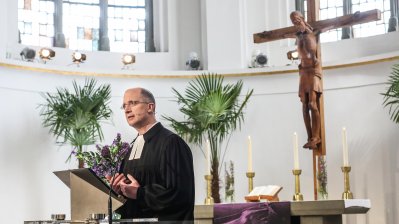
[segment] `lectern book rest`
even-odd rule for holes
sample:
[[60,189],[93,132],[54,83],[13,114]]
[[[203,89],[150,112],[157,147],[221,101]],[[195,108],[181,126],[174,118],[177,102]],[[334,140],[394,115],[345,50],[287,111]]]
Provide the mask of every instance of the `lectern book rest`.
[[[94,213],[101,213],[108,214],[108,202],[110,187],[90,169],[86,168],[69,170],[59,171],[55,171],[54,174],[60,179],[70,188],[71,208],[71,220],[83,220],[87,218]],[[125,199],[121,197],[111,190],[113,210],[117,209],[124,203]]]

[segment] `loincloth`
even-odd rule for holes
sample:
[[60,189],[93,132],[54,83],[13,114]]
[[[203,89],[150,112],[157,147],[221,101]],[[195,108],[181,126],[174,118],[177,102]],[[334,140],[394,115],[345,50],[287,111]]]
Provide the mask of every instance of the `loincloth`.
[[298,94],[301,99],[307,95],[314,91],[315,92],[320,94],[323,92],[321,80],[321,69],[313,69],[315,68],[309,69],[300,69],[299,71],[300,75],[300,79],[299,88]]

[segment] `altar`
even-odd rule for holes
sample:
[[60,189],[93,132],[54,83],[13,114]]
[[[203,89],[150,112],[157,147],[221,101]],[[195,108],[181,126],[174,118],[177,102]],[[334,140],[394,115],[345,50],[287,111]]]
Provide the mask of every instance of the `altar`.
[[[342,215],[347,214],[366,214],[371,207],[370,199],[350,199],[348,200],[329,200],[309,201],[291,202],[287,201],[279,202],[259,202],[237,203],[206,205],[196,205],[194,212],[195,224],[231,223],[239,224],[244,223],[259,223],[259,220],[268,220],[267,223],[276,224],[342,224]],[[33,221],[25,221],[24,224],[36,224],[59,223],[88,223],[88,221],[60,220],[37,220]],[[144,220],[130,220],[126,223],[148,223],[153,222],[157,223],[157,220],[150,219]],[[226,213],[221,212],[221,210],[229,211],[230,218],[226,219]],[[96,223],[109,223],[106,219],[97,221]],[[274,217],[273,220],[267,219],[271,212]],[[238,214],[239,209],[243,210]],[[113,221],[118,222],[118,220]]]
[[[370,199],[350,199],[348,200],[327,200],[311,201],[289,202],[272,202],[269,204],[278,203],[289,203],[290,223],[293,224],[342,224],[342,215],[347,214],[366,214],[371,207]],[[233,203],[234,204],[206,205],[196,205],[194,215],[196,224],[209,224],[214,223],[215,218],[215,206],[225,206],[233,208],[237,205]],[[263,203],[261,202],[250,202],[253,203]]]

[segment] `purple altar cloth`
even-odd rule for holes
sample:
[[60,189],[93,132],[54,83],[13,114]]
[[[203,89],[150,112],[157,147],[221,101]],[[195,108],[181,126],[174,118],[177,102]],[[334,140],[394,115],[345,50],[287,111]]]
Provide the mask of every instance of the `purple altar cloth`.
[[214,223],[217,224],[225,223],[232,224],[255,223],[270,224],[291,224],[290,206],[290,202],[250,202],[248,203],[217,204],[214,205]]

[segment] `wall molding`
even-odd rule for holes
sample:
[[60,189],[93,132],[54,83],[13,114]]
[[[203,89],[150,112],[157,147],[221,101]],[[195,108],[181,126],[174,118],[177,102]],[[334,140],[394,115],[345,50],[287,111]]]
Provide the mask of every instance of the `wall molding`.
[[[233,78],[238,77],[266,76],[271,75],[298,73],[298,69],[286,69],[286,67],[278,67],[255,69],[254,68],[252,72],[250,69],[236,70],[234,72],[222,71],[211,71],[207,70],[191,71],[169,71],[164,74],[145,74],[146,72],[139,74],[139,70],[137,74],[119,73],[103,73],[91,72],[71,71],[52,69],[45,68],[41,67],[37,67],[0,62],[0,67],[12,69],[23,70],[33,72],[52,73],[50,74],[61,75],[88,76],[97,77],[125,78],[166,79],[173,79],[177,78],[184,79],[190,79],[194,78],[198,75],[205,73],[217,73],[222,75],[225,77],[229,77]],[[355,67],[391,61],[399,60],[399,54],[394,56],[389,56],[376,59],[371,59],[362,61],[337,64],[323,66],[323,70],[330,70],[342,68]],[[292,66],[288,66],[291,68]]]

